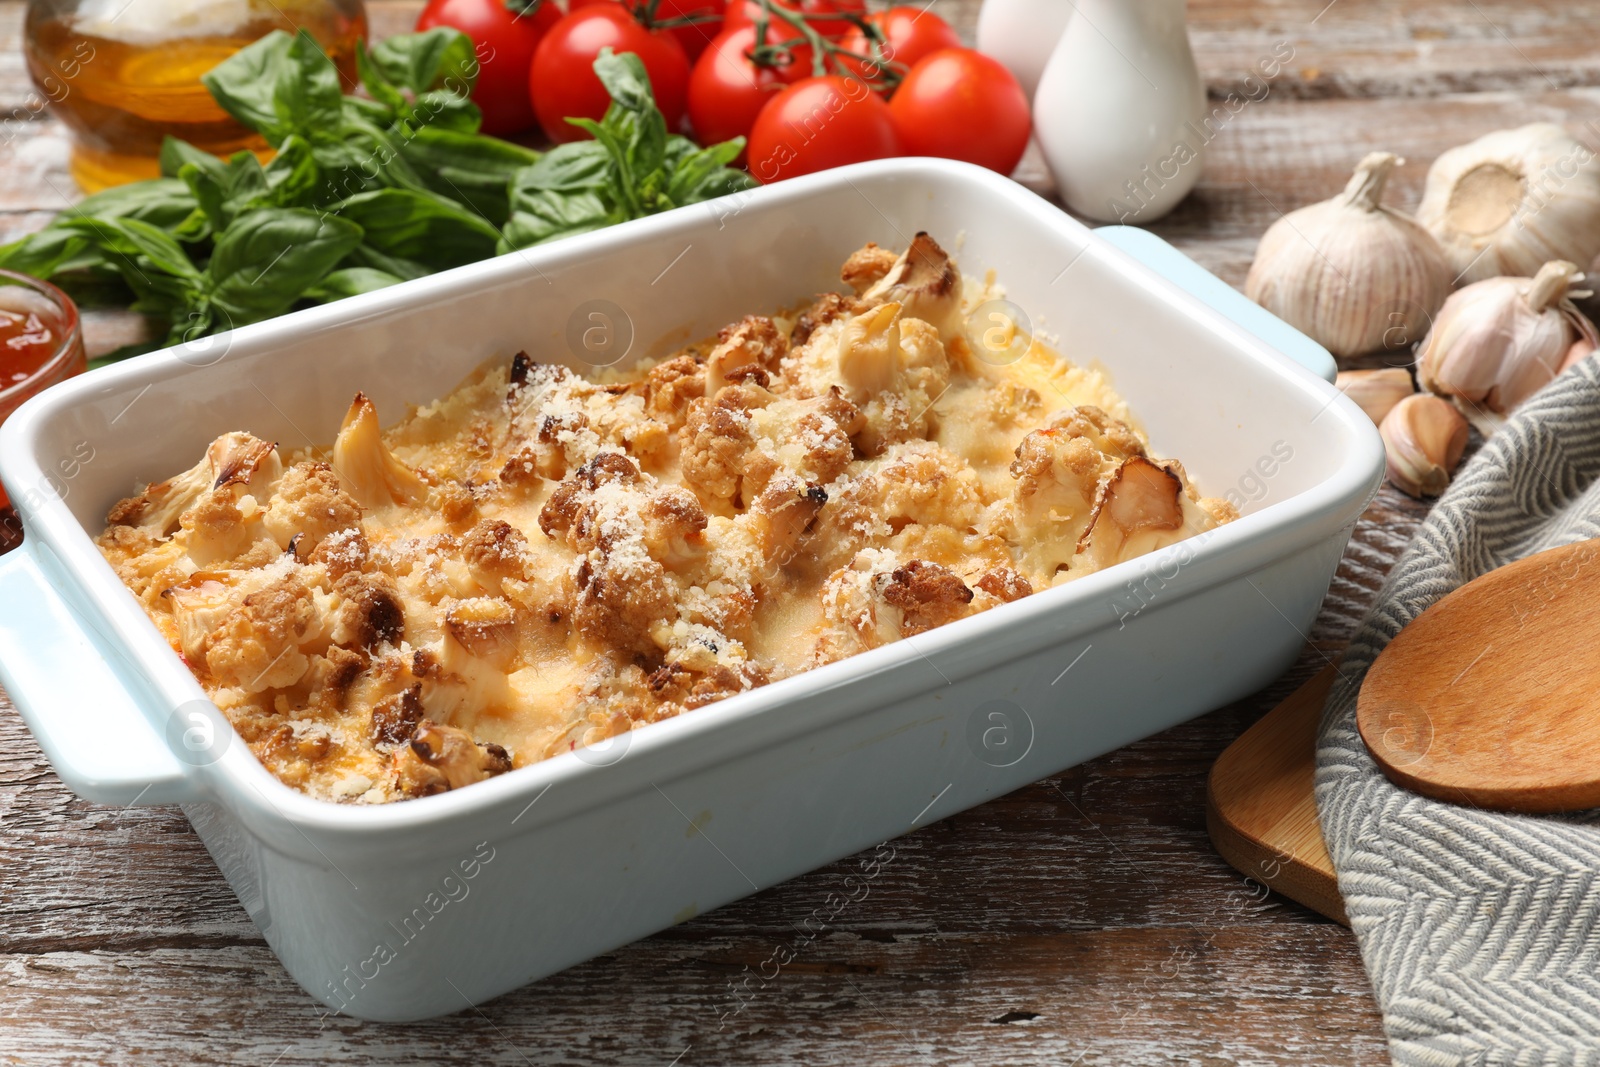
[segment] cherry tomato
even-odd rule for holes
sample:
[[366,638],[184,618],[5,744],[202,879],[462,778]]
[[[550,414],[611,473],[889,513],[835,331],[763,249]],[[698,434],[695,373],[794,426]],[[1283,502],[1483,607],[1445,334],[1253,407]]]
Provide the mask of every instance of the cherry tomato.
[[[659,0],[653,20],[655,24],[682,18],[705,20],[679,26],[670,27],[669,31],[684,48],[691,62],[698,58],[713,39],[722,32],[722,13],[724,0]],[[626,4],[642,22],[641,12],[648,9],[649,0],[626,0]],[[616,0],[569,0],[568,7],[569,11],[599,3],[612,2]]]
[[517,10],[502,0],[430,0],[417,20],[416,29],[420,31],[445,26],[459,30],[473,40],[479,60],[479,75],[471,98],[483,113],[482,132],[494,135],[511,134],[532,127],[536,120],[528,90],[530,65],[539,42],[563,14],[552,0],[534,0]]
[[703,144],[709,145],[740,136],[748,137],[762,108],[773,95],[813,71],[810,47],[795,48],[789,65],[779,68],[756,66],[748,56],[755,45],[755,27],[747,25],[722,33],[710,46],[693,68],[688,87],[688,115],[697,139]]
[[1001,63],[972,49],[958,48],[934,52],[915,65],[900,84],[888,106],[905,154],[936,156],[976,163],[1009,176],[1022,158],[1032,128],[1028,100],[1014,76]]
[[[866,17],[866,0],[773,0],[773,6],[814,16],[836,13],[850,13]],[[724,29],[729,30],[754,23],[761,12],[760,4],[755,0],[728,0],[724,21]],[[825,38],[840,38],[856,28],[848,19],[814,19],[809,20],[809,25]],[[799,35],[799,31],[774,15],[768,22],[782,34],[780,40]]]
[[693,23],[673,27],[669,30],[684,48],[691,62],[701,56],[711,43],[723,30],[721,19],[722,6],[719,0],[661,0],[655,16],[658,21],[683,18],[704,19]]
[[859,79],[830,75],[805,79],[781,91],[766,103],[753,126],[748,152],[751,172],[762,182],[771,182],[853,163],[893,156],[900,153],[888,105]]
[[578,6],[552,26],[536,50],[528,84],[534,109],[544,133],[557,144],[587,138],[588,134],[564,120],[569,117],[602,118],[611,100],[593,70],[593,63],[603,48],[610,47],[616,53],[635,53],[642,61],[669,131],[676,129],[682,120],[690,65],[681,45],[668,32],[646,30],[622,3],[603,0]]
[[[928,55],[942,49],[962,47],[962,42],[958,34],[940,17],[921,8],[910,6],[899,6],[867,15],[867,21],[882,33],[884,58],[898,65],[903,72]],[[871,46],[866,34],[860,28],[855,28],[839,42],[845,51],[871,56]],[[848,69],[864,74],[868,64],[840,57],[840,61]]]

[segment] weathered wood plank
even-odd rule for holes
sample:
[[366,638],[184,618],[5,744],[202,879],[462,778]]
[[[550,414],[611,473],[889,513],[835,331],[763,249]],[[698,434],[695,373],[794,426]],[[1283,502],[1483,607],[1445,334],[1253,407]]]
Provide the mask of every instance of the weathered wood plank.
[[793,963],[763,983],[760,968],[784,940],[759,933],[685,943],[674,936],[651,939],[454,1017],[399,1028],[328,1018],[294,988],[263,947],[0,957],[1,1020],[9,1053],[30,1064],[152,1062],[309,1064],[400,1061],[444,1064],[951,1063],[1164,1065],[1169,1063],[1344,1064],[1384,1062],[1360,967],[1339,951],[1346,934],[1332,923],[1319,926],[1288,960],[1271,929],[1243,926],[1208,932],[1181,929],[1049,932],[976,938],[943,932],[887,933],[852,917],[807,947]]

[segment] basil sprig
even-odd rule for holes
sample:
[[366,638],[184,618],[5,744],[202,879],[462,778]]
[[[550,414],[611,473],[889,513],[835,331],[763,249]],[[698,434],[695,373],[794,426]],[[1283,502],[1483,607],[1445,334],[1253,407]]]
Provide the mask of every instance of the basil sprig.
[[593,67],[613,100],[602,120],[567,119],[591,134],[594,139],[558,145],[513,178],[510,188],[511,217],[500,245],[501,251],[533,245],[747,189],[758,183],[746,172],[728,167],[744,148],[743,137],[702,149],[685,137],[668,133],[641,60],[631,53],[617,55],[605,48]]
[[[0,267],[55,280],[86,306],[122,303],[163,323],[167,346],[273,316],[306,304],[336,300],[535,244],[744,189],[755,184],[748,174],[728,167],[744,145],[741,139],[704,149],[667,131],[638,57],[604,53],[594,67],[614,100],[601,122],[575,119],[596,140],[563,145],[544,154],[478,133],[482,115],[469,98],[479,68],[471,40],[453,29],[440,28],[357,47],[356,68],[365,96],[344,95],[336,66],[304,30],[294,37],[277,30],[246,47],[201,78],[218,104],[276,150],[265,165],[249,151],[223,159],[168,137],[159,154],[163,177],[113,188],[83,199],[36,234],[0,248]],[[110,359],[157,347],[152,343],[117,351]]]

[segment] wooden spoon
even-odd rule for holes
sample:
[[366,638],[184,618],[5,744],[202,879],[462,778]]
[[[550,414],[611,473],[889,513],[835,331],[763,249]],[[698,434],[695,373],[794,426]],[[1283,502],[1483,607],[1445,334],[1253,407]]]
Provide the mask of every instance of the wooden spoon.
[[1543,814],[1600,807],[1600,650],[1591,637],[1600,605],[1600,539],[1546,551],[1504,566],[1463,586],[1424,611],[1385,648],[1367,674],[1358,699],[1358,727],[1365,744],[1385,774],[1399,785],[1430,797],[1495,810]]

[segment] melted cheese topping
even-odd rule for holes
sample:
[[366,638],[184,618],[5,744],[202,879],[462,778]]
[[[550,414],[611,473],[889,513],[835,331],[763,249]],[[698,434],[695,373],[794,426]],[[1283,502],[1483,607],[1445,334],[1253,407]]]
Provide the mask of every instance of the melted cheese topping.
[[415,410],[385,433],[367,398],[358,394],[332,447],[286,453],[241,431],[219,438],[194,468],[114,507],[98,543],[119,574],[260,759],[286,783],[328,800],[379,802],[449,790],[911,635],[1172,543],[1234,517],[1226,502],[1200,498],[1176,462],[1156,459],[1102,372],[1073,366],[1030,337],[980,337],[967,315],[995,289],[966,283],[933,240],[922,236],[901,256],[870,245],[849,257],[842,274],[854,295],[826,294],[790,315],[750,316],[658,363],[594,379],[525,357],[484,367],[443,400]]

